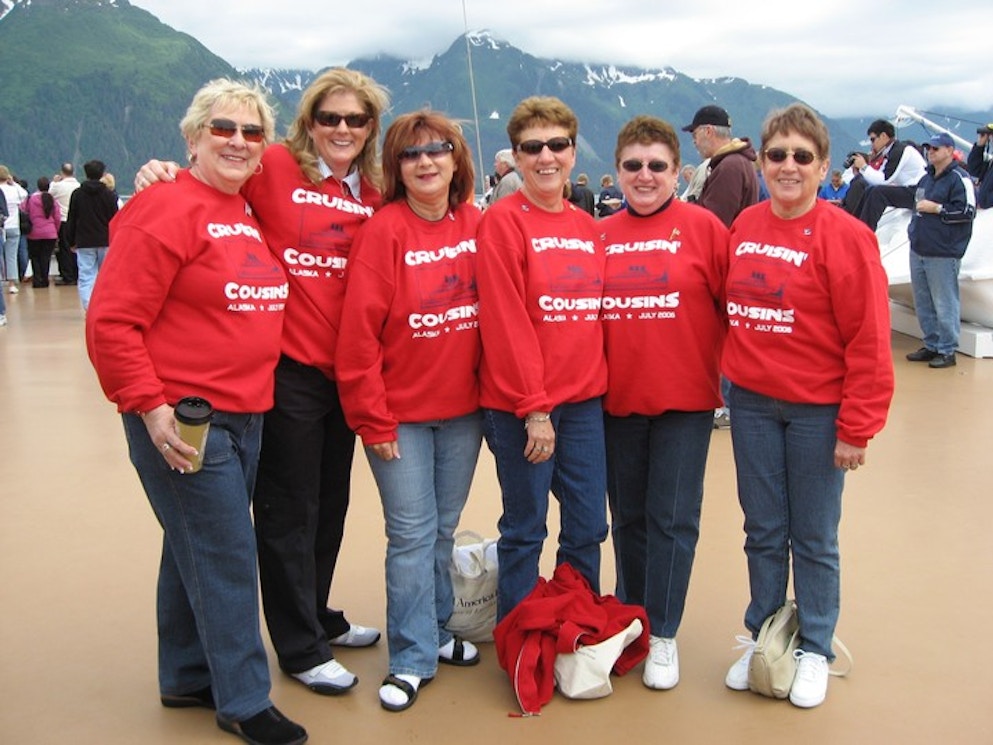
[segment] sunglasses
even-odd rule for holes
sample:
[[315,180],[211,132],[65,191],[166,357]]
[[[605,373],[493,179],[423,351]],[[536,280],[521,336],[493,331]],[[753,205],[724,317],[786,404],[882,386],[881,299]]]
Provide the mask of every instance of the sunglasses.
[[655,174],[661,174],[668,170],[669,164],[662,160],[643,161],[634,159],[623,160],[621,166],[624,170],[630,173],[637,173],[641,171],[643,167],[647,166],[650,171]]
[[240,130],[243,138],[246,142],[255,143],[262,142],[265,138],[265,131],[262,125],[251,124],[239,125],[235,122],[227,119],[215,119],[210,121],[207,126],[212,135],[229,139],[233,137]]
[[356,129],[361,128],[367,125],[372,118],[372,116],[366,113],[349,114],[343,115],[333,112],[318,110],[313,115],[314,120],[319,124],[326,127],[336,127],[344,120],[348,128]]
[[528,155],[539,155],[543,150],[547,146],[552,153],[561,153],[574,144],[570,137],[554,137],[546,141],[534,140],[527,140],[516,145],[515,149]]
[[434,141],[422,145],[405,147],[397,153],[398,162],[419,160],[422,155],[427,154],[431,159],[439,158],[454,151],[454,144],[449,141]]
[[792,155],[795,162],[799,165],[810,165],[817,157],[814,153],[806,149],[788,150],[781,148],[768,148],[764,152],[766,158],[774,163],[781,163],[785,162],[788,156]]

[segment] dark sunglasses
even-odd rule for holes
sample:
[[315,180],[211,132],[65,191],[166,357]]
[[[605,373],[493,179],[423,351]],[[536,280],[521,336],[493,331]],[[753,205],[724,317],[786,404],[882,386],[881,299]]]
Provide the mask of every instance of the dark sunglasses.
[[449,141],[434,141],[422,145],[405,147],[396,154],[399,161],[418,160],[422,155],[426,154],[432,159],[441,157],[454,151],[454,144]]
[[769,148],[764,151],[765,157],[773,163],[784,163],[788,156],[792,155],[795,162],[800,165],[810,165],[817,157],[814,153],[806,149],[788,150],[781,148]]
[[546,141],[532,140],[525,141],[516,145],[516,150],[532,156],[540,154],[546,146],[553,153],[561,153],[574,144],[570,137],[554,137]]
[[647,166],[652,173],[659,174],[663,173],[668,170],[669,165],[666,161],[660,160],[643,161],[634,159],[623,160],[621,166],[624,170],[630,173],[637,173],[641,171],[643,167]]
[[[239,126],[236,122],[226,119],[214,119],[209,122],[207,126],[212,135],[229,139],[233,137],[239,130]],[[243,138],[246,142],[257,143],[262,142],[265,137],[265,131],[263,126],[252,124],[240,125],[240,130]]]
[[367,113],[351,114],[343,115],[333,112],[318,110],[313,115],[314,120],[320,125],[328,127],[336,127],[344,120],[347,127],[357,129],[366,126],[373,117]]

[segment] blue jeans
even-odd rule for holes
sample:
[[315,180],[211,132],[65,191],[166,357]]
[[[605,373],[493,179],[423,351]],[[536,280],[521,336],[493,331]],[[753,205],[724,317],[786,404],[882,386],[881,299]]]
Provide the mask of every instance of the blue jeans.
[[383,460],[366,447],[367,456],[380,491],[388,541],[386,562],[387,606],[387,628],[390,673],[414,675],[422,679],[435,677],[438,661],[438,650],[453,637],[445,628],[453,610],[454,596],[449,572],[456,530],[474,475],[482,440],[482,425],[480,412],[447,420],[400,424],[398,430],[399,459]]
[[157,609],[159,644],[159,686],[162,694],[185,694],[211,685],[218,713],[228,720],[241,721],[271,706],[269,670],[259,628],[259,611],[254,532],[250,515],[250,497],[254,482],[262,428],[262,415],[216,413],[211,424],[201,472],[180,475],[168,466],[137,414],[124,414],[123,419],[131,459],[164,534],[157,593]]
[[[3,256],[3,279],[12,282],[18,282],[18,259],[20,240],[20,228],[4,228]],[[15,205],[14,210],[18,209]]]
[[755,636],[764,620],[785,602],[792,554],[793,582],[798,608],[802,649],[834,659],[831,644],[840,610],[840,566],[838,538],[845,473],[834,465],[838,405],[792,403],[762,395],[732,384],[731,395],[732,416],[731,429],[737,477],[739,501],[744,512],[745,542],[751,597],[745,616],[745,625]]
[[78,269],[78,292],[84,312],[88,309],[89,302],[98,273],[106,256],[108,248],[77,248],[76,253]]
[[959,342],[960,324],[960,302],[958,278],[961,260],[948,257],[924,257],[910,250],[910,270],[916,315],[924,335],[923,342],[926,348],[944,355],[953,354]]
[[670,411],[658,416],[605,417],[607,465],[607,487],[612,519],[612,533],[617,572],[617,596],[623,602],[644,606],[647,612],[652,636],[675,638],[682,618],[699,532],[705,470],[713,424],[713,410],[701,412]]
[[547,531],[547,517],[550,490],[559,502],[561,524],[555,564],[569,563],[586,578],[594,591],[599,593],[601,546],[607,535],[606,508],[606,469],[601,398],[594,398],[583,402],[558,405],[551,414],[556,435],[554,455],[550,460],[536,464],[529,463],[523,454],[527,439],[522,420],[512,413],[484,408],[484,433],[489,447],[494,456],[502,495],[503,512],[498,524],[498,619],[503,619],[535,586],[539,576],[539,561]]

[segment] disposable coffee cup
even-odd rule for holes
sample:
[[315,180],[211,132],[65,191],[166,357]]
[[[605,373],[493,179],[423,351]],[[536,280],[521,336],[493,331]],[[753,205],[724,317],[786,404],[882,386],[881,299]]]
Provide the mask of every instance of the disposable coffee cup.
[[190,459],[192,464],[191,472],[196,472],[201,469],[206,445],[210,422],[213,415],[213,409],[209,401],[200,397],[185,397],[177,403],[174,412],[178,425],[179,434],[183,442],[197,449],[197,455]]

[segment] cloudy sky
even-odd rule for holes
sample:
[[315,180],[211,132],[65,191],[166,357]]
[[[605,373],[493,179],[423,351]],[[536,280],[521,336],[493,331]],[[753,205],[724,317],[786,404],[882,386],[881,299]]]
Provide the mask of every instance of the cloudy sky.
[[283,0],[279,2],[247,2],[243,0],[130,0],[175,29],[191,34],[235,67],[272,67],[318,69],[384,51],[412,61],[425,61],[443,51],[466,30],[485,30],[536,57],[658,68],[668,66],[696,78],[733,76],[776,88],[802,99],[829,116],[892,116],[899,104],[940,111],[946,106],[976,110],[993,109],[993,50],[990,39],[993,11],[987,0],[961,0],[945,4],[921,0],[818,0],[814,2],[774,0],[752,3],[703,0],[676,2],[649,0],[371,0],[337,4],[322,0]]

